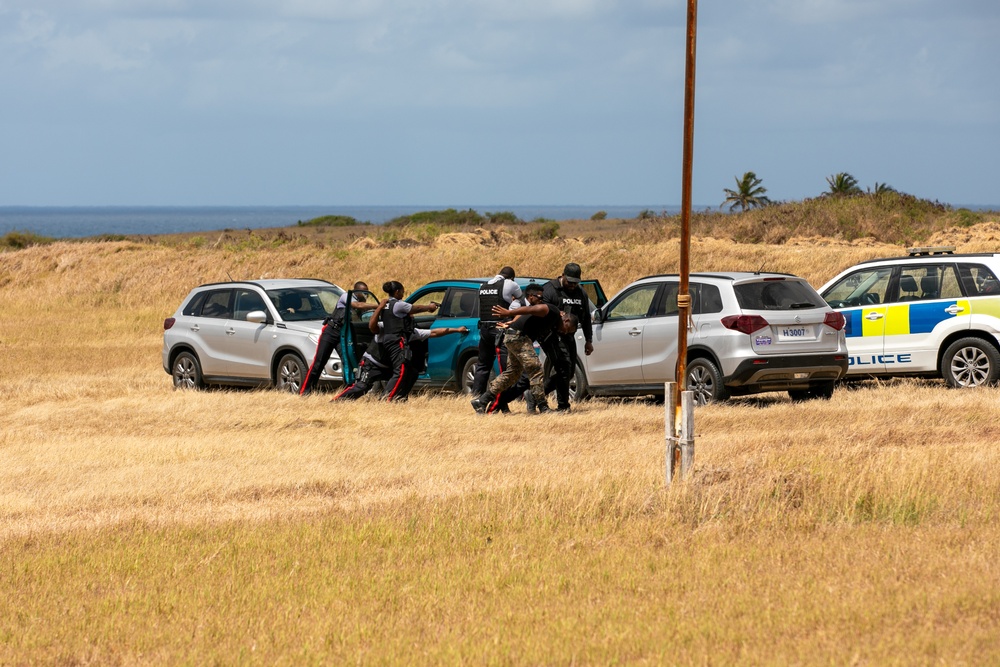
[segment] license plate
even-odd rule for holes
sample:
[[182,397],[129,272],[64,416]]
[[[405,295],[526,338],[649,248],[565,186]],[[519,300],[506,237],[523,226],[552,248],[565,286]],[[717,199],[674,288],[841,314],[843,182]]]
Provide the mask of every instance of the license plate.
[[778,327],[778,336],[779,340],[797,340],[814,338],[814,334],[812,326],[796,325],[798,326],[786,326]]

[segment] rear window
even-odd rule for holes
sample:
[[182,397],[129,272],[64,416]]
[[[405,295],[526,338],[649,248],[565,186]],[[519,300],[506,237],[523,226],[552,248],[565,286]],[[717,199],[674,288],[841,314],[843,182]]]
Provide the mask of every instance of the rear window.
[[826,303],[813,288],[803,281],[793,280],[763,280],[758,282],[743,283],[734,285],[735,294],[740,307],[745,310],[785,310],[810,309],[826,307]]

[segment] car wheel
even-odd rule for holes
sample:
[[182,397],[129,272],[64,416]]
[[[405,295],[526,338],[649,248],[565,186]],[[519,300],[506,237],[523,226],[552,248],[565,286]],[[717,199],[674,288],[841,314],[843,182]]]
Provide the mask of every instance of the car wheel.
[[723,385],[721,373],[713,362],[706,358],[697,358],[687,364],[686,371],[688,378],[688,389],[694,392],[695,401],[699,405],[703,405],[724,400],[729,396]]
[[793,402],[799,402],[816,399],[828,400],[832,398],[836,382],[830,381],[813,385],[804,390],[789,390],[788,393]]
[[172,367],[172,371],[173,385],[175,389],[199,389],[203,387],[203,379],[199,362],[196,356],[189,352],[181,352],[174,360]]
[[287,391],[293,393],[298,393],[304,380],[306,372],[306,367],[304,362],[299,355],[292,353],[286,353],[280,360],[276,369],[274,383],[275,389],[282,391]]
[[582,367],[577,365],[575,372],[570,381],[569,392],[571,402],[577,402],[586,400],[590,398],[589,386],[587,382],[585,373]]
[[970,337],[961,339],[951,344],[944,353],[941,367],[942,375],[949,386],[956,388],[976,387],[995,382],[1000,374],[1000,353],[995,347],[980,339]]
[[462,367],[459,376],[459,389],[462,394],[467,395],[471,395],[475,378],[475,370],[478,363],[478,356],[474,355],[466,359]]

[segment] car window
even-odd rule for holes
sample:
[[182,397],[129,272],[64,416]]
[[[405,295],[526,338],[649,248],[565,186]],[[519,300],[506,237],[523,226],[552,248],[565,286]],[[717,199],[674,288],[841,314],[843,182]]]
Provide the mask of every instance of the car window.
[[773,310],[806,309],[819,308],[827,305],[823,301],[808,284],[797,280],[765,280],[757,282],[743,283],[734,285],[734,291],[741,308],[751,310]]
[[899,301],[931,300],[942,298],[958,298],[962,296],[958,278],[952,264],[940,265],[918,264],[901,267],[899,279]]
[[222,290],[215,290],[208,293],[201,309],[200,315],[203,317],[227,319],[231,318],[233,313],[231,302],[232,302],[233,289],[224,289]]
[[984,265],[978,264],[966,264],[962,263],[959,267],[962,283],[968,296],[993,295],[1000,294],[1000,283],[995,275],[989,268]]
[[[377,297],[370,291],[364,291],[358,290],[351,292],[351,298],[353,302],[362,302],[377,305],[379,301]],[[356,323],[367,323],[370,319],[374,311],[372,310],[363,310],[356,308],[350,308],[349,311],[351,322]]]
[[603,299],[603,291],[599,293],[598,290],[598,283],[591,281],[581,281],[580,285],[581,289],[585,292],[591,304],[595,304],[599,307],[605,303],[605,299]]
[[677,315],[679,311],[677,302],[677,298],[679,291],[679,283],[666,283],[663,287],[660,299],[660,304],[657,310],[657,315],[664,316]]
[[692,303],[692,312],[695,314],[709,314],[722,312],[723,308],[723,302],[720,290],[716,285],[695,283],[691,285]]
[[323,320],[334,312],[336,304],[343,292],[340,288],[331,285],[273,289],[267,291],[268,297],[274,305],[283,320],[289,321]]
[[[659,285],[655,284],[648,284],[636,287],[624,293],[609,306],[606,314],[605,321],[614,321],[644,318],[654,312],[652,307]],[[674,306],[676,311],[676,285],[674,285]]]
[[438,317],[461,318],[471,318],[478,317],[478,290],[458,288],[451,288],[447,293],[440,306],[438,313]]
[[882,267],[864,269],[850,273],[827,290],[824,297],[831,307],[838,308],[880,304],[885,302],[892,273],[892,267]]
[[[440,305],[444,302],[446,294],[446,288],[432,289],[420,293],[418,297],[410,302],[416,305],[425,305],[434,302]],[[417,327],[427,328],[438,316],[440,309],[434,313],[419,313],[413,316]]]
[[182,312],[183,315],[188,316],[196,316],[200,313],[208,293],[203,291],[196,294],[194,296],[186,305]]
[[263,299],[257,291],[246,289],[238,289],[236,292],[236,302],[234,319],[241,320],[245,320],[248,313],[252,311],[263,311],[267,314],[267,309]]

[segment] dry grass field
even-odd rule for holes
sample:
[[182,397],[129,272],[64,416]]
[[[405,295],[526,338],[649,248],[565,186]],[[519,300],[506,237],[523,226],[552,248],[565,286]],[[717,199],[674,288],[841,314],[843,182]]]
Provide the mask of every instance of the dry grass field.
[[[507,263],[524,275],[556,275],[567,260],[577,261],[611,293],[638,276],[677,270],[677,241],[651,223],[604,233],[533,242],[499,231],[442,234],[408,244],[363,237],[334,242],[243,233],[172,242],[55,243],[0,255],[0,664],[969,664],[1000,664],[1000,455],[997,444],[1000,388],[955,392],[934,381],[869,382],[838,389],[832,400],[794,404],[780,393],[697,409],[695,467],[689,480],[664,488],[663,406],[643,401],[588,401],[568,415],[479,417],[460,396],[427,393],[398,406],[368,400],[333,406],[323,394],[302,398],[265,391],[174,392],[161,364],[162,323],[193,285],[233,277],[321,277],[337,282],[401,280],[408,291],[433,278],[491,274]],[[857,260],[899,253],[899,247],[863,241],[789,237],[780,245],[735,243],[727,239],[694,239],[693,270],[764,268],[801,274],[817,285]],[[1000,249],[997,223],[988,223],[931,238],[971,251]]]

